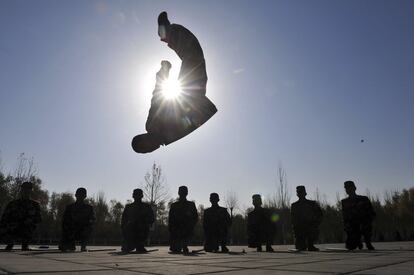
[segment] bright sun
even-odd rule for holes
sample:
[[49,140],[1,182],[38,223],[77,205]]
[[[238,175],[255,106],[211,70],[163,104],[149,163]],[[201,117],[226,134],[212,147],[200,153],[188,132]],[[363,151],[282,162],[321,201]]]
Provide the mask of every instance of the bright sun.
[[180,83],[177,79],[173,79],[169,78],[163,83],[162,88],[162,92],[163,96],[167,99],[175,99],[180,95],[182,91]]

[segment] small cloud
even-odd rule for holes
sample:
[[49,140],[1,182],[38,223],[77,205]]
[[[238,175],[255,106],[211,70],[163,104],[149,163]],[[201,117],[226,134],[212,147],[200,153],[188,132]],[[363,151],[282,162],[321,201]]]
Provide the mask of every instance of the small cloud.
[[141,22],[138,15],[137,15],[136,11],[133,11],[132,15],[134,20],[137,24],[140,24]]
[[120,23],[122,24],[125,23],[126,19],[126,15],[122,12],[120,11],[118,12],[117,12],[115,16],[116,16],[116,20]]
[[106,14],[108,10],[108,5],[104,2],[97,2],[95,5],[96,12],[101,15]]
[[244,72],[246,70],[243,68],[239,68],[235,70],[234,69],[233,74],[239,74]]

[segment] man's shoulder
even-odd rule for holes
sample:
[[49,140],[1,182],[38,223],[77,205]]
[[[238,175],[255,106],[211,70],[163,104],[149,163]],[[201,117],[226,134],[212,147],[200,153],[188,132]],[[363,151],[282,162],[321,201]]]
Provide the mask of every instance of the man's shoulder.
[[369,201],[369,198],[366,196],[361,195],[357,195],[357,199],[363,201]]
[[306,203],[312,206],[319,205],[319,203],[318,202],[314,200],[310,200],[306,199]]
[[146,209],[152,209],[151,204],[144,202],[142,202],[142,207]]
[[129,209],[129,208],[133,207],[133,203],[127,203],[124,208],[124,210]]
[[347,198],[343,198],[341,201],[342,203],[346,203],[350,201],[351,200],[348,196]]
[[89,204],[84,204],[84,208],[90,210],[90,211],[93,210],[93,206]]
[[296,201],[291,204],[291,206],[292,208],[297,206],[301,203],[300,202],[299,200]]
[[66,205],[66,209],[72,209],[75,205],[74,201],[73,203],[69,203],[71,204]]
[[219,206],[219,211],[223,212],[227,212],[227,208],[225,207]]

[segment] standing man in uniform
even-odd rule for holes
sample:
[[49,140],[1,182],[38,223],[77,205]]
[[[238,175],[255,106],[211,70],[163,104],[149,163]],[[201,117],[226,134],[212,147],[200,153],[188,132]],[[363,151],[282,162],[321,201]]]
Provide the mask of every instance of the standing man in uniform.
[[320,207],[316,201],[306,199],[306,191],[305,186],[297,186],[296,190],[299,200],[291,204],[291,217],[295,239],[295,246],[297,250],[319,251],[319,249],[314,246],[314,242],[318,239],[319,231],[319,226],[321,222],[322,218],[322,211]]
[[205,241],[204,248],[206,252],[219,252],[219,244],[221,247],[221,252],[230,252],[226,246],[228,230],[231,224],[231,218],[226,208],[218,206],[219,199],[219,195],[216,193],[211,193],[210,196],[211,207],[206,209],[204,212],[203,226],[205,235]]
[[372,222],[375,216],[375,212],[369,199],[365,196],[356,195],[356,187],[353,181],[345,181],[344,187],[348,197],[342,200],[342,210],[344,225],[344,229],[347,235],[346,244],[346,248],[349,250],[353,250],[357,248],[362,249],[361,235],[363,236],[367,249],[371,250],[375,249],[371,243],[372,227]]
[[262,200],[260,194],[256,194],[252,196],[254,210],[248,213],[247,227],[248,235],[248,246],[253,248],[257,248],[258,253],[262,251],[262,244],[264,243],[266,246],[266,252],[272,252],[274,251],[272,247],[273,239],[275,232],[275,226],[272,221],[272,212],[268,209],[262,207]]
[[85,202],[87,195],[87,190],[82,187],[77,189],[75,194],[76,200],[74,203],[68,205],[65,209],[62,222],[62,234],[61,243],[59,247],[60,251],[72,251],[76,250],[75,242],[80,240],[81,247],[81,251],[85,252],[87,249],[86,247],[91,234],[93,229],[93,225],[96,220],[93,207]]
[[5,249],[7,251],[11,251],[16,240],[21,240],[22,244],[22,250],[25,251],[29,250],[29,242],[32,240],[33,234],[36,228],[37,224],[41,222],[40,207],[39,203],[31,199],[31,197],[33,190],[33,184],[30,182],[22,182],[20,193],[20,198],[12,201],[8,203],[4,211],[0,224],[0,237],[7,245]]
[[176,202],[172,203],[169,212],[168,227],[170,235],[170,251],[176,253],[182,252],[186,254],[189,254],[188,243],[189,239],[193,232],[193,230],[198,219],[198,215],[195,203],[187,200],[188,190],[187,186],[180,186],[178,192],[179,198]]
[[135,202],[126,205],[124,211],[122,215],[122,221],[121,223],[123,239],[123,244],[121,250],[124,252],[130,252],[134,250],[142,253],[147,251],[144,246],[145,242],[148,237],[150,225],[154,223],[155,220],[153,211],[150,204],[142,202],[143,194],[142,189],[134,189],[132,196]]

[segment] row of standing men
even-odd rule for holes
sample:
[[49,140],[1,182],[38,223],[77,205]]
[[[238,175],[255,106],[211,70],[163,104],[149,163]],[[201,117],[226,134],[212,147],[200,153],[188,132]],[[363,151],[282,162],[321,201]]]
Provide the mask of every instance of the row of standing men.
[[[19,199],[11,201],[5,208],[0,224],[0,241],[7,243],[6,250],[11,250],[18,239],[22,242],[22,250],[27,250],[36,226],[41,220],[39,203],[31,199],[33,187],[32,183],[26,182],[21,185],[21,195]],[[346,243],[346,249],[353,250],[357,248],[362,249],[362,236],[369,250],[375,249],[371,244],[372,222],[375,216],[370,200],[365,196],[357,195],[355,183],[347,180],[344,185],[348,197],[342,200],[342,209],[344,224],[344,229],[347,234]],[[78,188],[75,195],[77,201],[67,206],[64,212],[62,223],[62,234],[59,249],[63,251],[72,251],[76,249],[75,242],[79,241],[81,245],[81,251],[86,251],[87,242],[92,232],[95,216],[93,207],[85,202],[88,193],[85,188]],[[150,204],[143,202],[143,190],[135,189],[132,196],[135,201],[126,205],[122,215],[121,225],[123,238],[122,251],[127,252],[146,252],[145,243],[148,238],[150,227],[155,221],[154,212]],[[314,244],[319,234],[319,226],[322,220],[322,210],[316,201],[306,199],[306,190],[304,186],[297,186],[296,191],[299,199],[291,205],[291,218],[295,239],[295,247],[299,250],[318,251]],[[170,251],[174,253],[189,253],[188,246],[195,226],[198,220],[198,213],[194,202],[187,200],[188,190],[187,186],[180,186],[178,192],[179,197],[176,202],[172,203],[169,211],[168,224],[170,243]],[[264,244],[267,252],[274,252],[272,246],[278,220],[278,215],[270,209],[262,207],[262,200],[260,195],[256,194],[251,197],[254,209],[248,213],[247,222],[248,246],[261,251]],[[205,236],[204,249],[208,252],[228,252],[227,244],[228,234],[232,219],[226,208],[219,206],[219,195],[211,192],[210,197],[211,207],[205,210],[203,220],[203,227]]]

